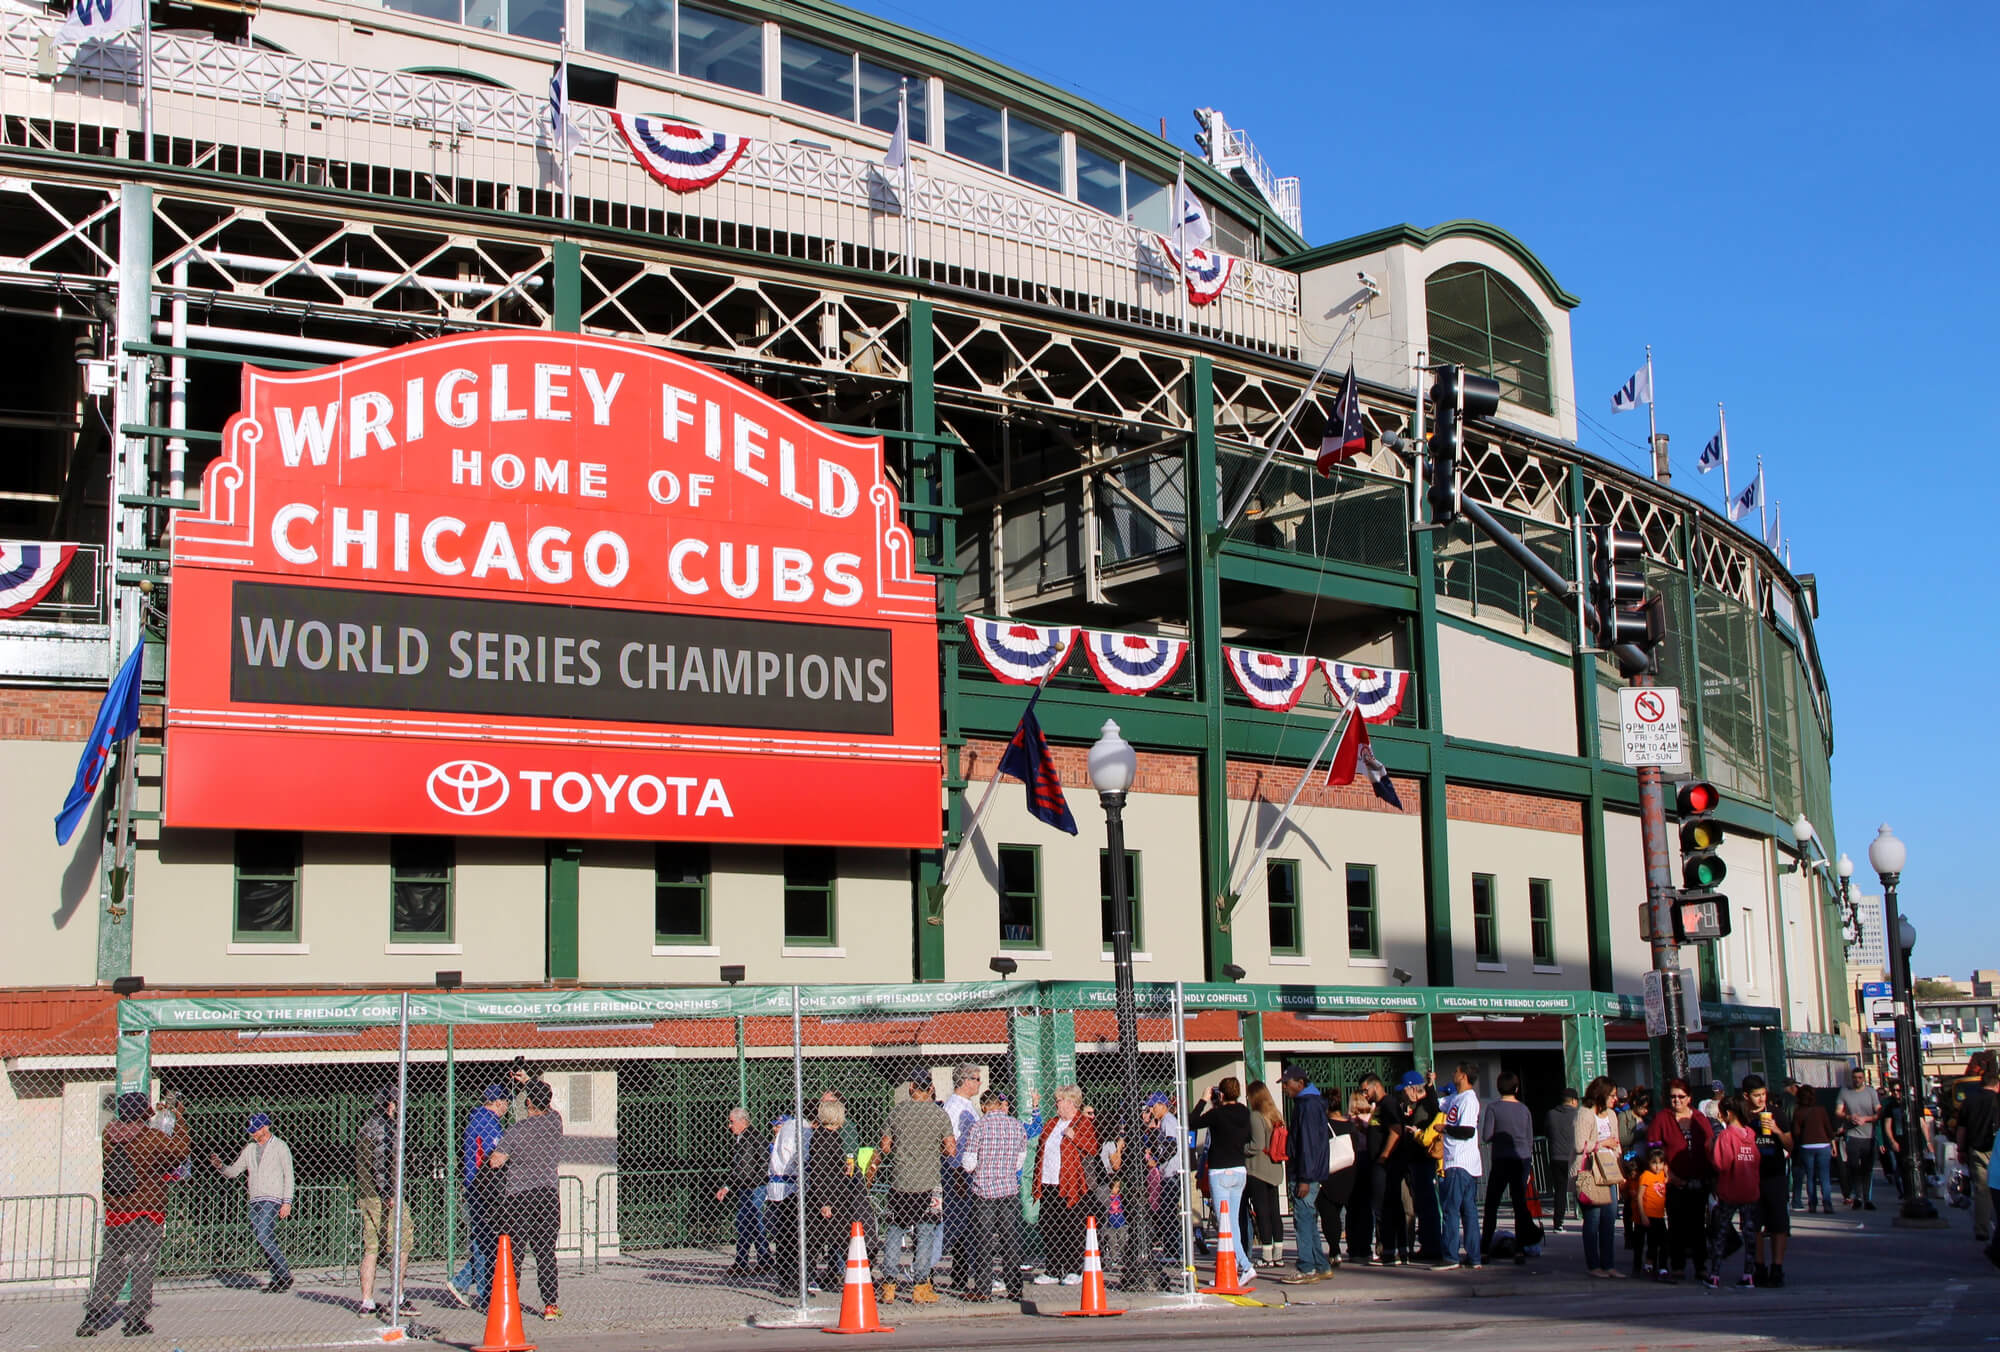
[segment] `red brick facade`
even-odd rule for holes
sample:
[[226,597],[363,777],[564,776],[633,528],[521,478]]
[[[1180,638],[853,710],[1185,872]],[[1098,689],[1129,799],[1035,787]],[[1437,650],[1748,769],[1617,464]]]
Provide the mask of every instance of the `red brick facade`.
[[1494,789],[1453,784],[1447,786],[1447,810],[1449,819],[1578,835],[1582,835],[1582,804],[1575,800],[1545,797]]
[[[0,741],[44,741],[82,743],[88,736],[104,697],[103,688],[81,687],[50,688],[0,687]],[[141,705],[141,728],[158,730],[162,724],[162,709],[154,705]]]

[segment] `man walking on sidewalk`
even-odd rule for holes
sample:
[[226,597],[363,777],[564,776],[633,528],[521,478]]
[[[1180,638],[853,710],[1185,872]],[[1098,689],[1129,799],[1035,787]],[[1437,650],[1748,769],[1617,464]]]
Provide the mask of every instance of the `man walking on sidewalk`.
[[1468,1063],[1459,1063],[1453,1073],[1453,1092],[1443,1103],[1442,1254],[1439,1270],[1453,1270],[1462,1266],[1478,1270],[1484,1263],[1477,1206],[1478,1182],[1483,1172],[1479,1134],[1481,1106],[1474,1088],[1475,1069]]
[[719,1203],[734,1199],[735,1258],[728,1275],[741,1277],[752,1273],[751,1252],[755,1248],[758,1267],[769,1268],[772,1255],[764,1228],[760,1196],[767,1184],[769,1169],[769,1146],[758,1132],[751,1130],[751,1120],[744,1106],[732,1107],[727,1120],[730,1157],[725,1183],[714,1195]]
[[1291,1193],[1297,1275],[1283,1280],[1289,1284],[1309,1284],[1329,1279],[1332,1274],[1331,1259],[1324,1249],[1317,1212],[1318,1194],[1327,1177],[1331,1129],[1323,1096],[1302,1067],[1287,1063],[1281,1070],[1282,1091],[1289,1102],[1287,1133],[1287,1180]]
[[1865,1071],[1857,1065],[1850,1071],[1850,1086],[1840,1091],[1836,1103],[1836,1116],[1844,1130],[1844,1187],[1850,1209],[1876,1210],[1872,1197],[1876,1126],[1882,1110],[1880,1098],[1872,1086],[1868,1085]]
[[1574,1088],[1564,1087],[1560,1104],[1549,1109],[1545,1118],[1545,1135],[1549,1146],[1552,1229],[1559,1234],[1563,1229],[1567,1203],[1573,1191],[1576,1160],[1574,1141],[1575,1124],[1580,1109],[1578,1092]]
[[1956,1140],[1960,1163],[1969,1171],[1969,1187],[1973,1201],[1973,1229],[1975,1242],[1986,1243],[1994,1234],[1994,1207],[1984,1181],[1988,1173],[2000,1118],[2000,1079],[2000,1069],[1990,1059],[1983,1068],[1979,1087],[1968,1091],[1960,1104],[1957,1121]]
[[248,1214],[254,1239],[266,1257],[272,1277],[264,1292],[274,1295],[288,1290],[293,1284],[288,1262],[275,1234],[278,1221],[289,1218],[294,1195],[294,1167],[289,1144],[274,1135],[269,1115],[259,1112],[250,1115],[246,1123],[249,1140],[232,1163],[225,1166],[218,1155],[211,1153],[210,1164],[224,1177],[231,1178],[247,1174]]

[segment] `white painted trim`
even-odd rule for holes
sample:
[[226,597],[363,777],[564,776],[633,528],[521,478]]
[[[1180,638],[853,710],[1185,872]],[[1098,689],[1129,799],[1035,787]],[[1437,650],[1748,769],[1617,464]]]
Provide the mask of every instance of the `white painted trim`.
[[1504,963],[1497,963],[1477,962],[1474,970],[1482,972],[1504,973],[1508,971],[1508,966]]
[[838,946],[785,946],[781,947],[781,958],[819,958],[838,959],[847,957],[846,948]]
[[1533,965],[1532,970],[1533,974],[1550,975],[1561,975],[1565,971],[1561,965]]
[[437,956],[461,955],[464,951],[461,943],[401,943],[391,942],[384,946],[384,955]]
[[1305,955],[1270,955],[1268,959],[1269,964],[1275,966],[1311,966],[1313,959]]
[[1051,951],[1044,949],[1010,949],[1002,948],[997,955],[1023,962],[1037,962],[1054,961],[1054,956]]
[[720,946],[704,945],[662,945],[656,944],[651,947],[651,955],[657,957],[709,957],[722,955]]
[[1381,958],[1350,956],[1347,961],[1349,967],[1382,970],[1387,970],[1390,964],[1387,959]]
[[291,943],[229,942],[225,950],[228,955],[309,955],[310,945],[304,942]]
[[[1135,951],[1132,955],[1132,961],[1136,963],[1149,963],[1153,962],[1153,956],[1149,953]],[[1109,963],[1114,962],[1114,955],[1109,951],[1103,951],[1100,956],[1100,962]]]

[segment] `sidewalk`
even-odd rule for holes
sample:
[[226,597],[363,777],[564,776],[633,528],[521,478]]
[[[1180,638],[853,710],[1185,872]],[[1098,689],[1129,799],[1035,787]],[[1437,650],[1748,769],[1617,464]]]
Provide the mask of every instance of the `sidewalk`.
[[[1584,1273],[1578,1233],[1550,1234],[1542,1254],[1517,1267],[1510,1259],[1478,1271],[1345,1265],[1328,1281],[1295,1287],[1273,1280],[1290,1270],[1261,1268],[1254,1297],[1232,1299],[1112,1291],[1112,1304],[1151,1326],[1197,1317],[1203,1325],[1349,1306],[1407,1305],[1452,1319],[1570,1317],[1585,1301],[1590,1309],[1753,1312],[1776,1308],[1883,1305],[1898,1282],[1920,1291],[1945,1280],[1990,1283],[1996,1276],[1969,1237],[1969,1212],[1946,1211],[1951,1228],[1939,1232],[1893,1229],[1893,1201],[1876,1213],[1796,1214],[1786,1290],[1710,1293],[1695,1285],[1591,1278]],[[751,1325],[815,1329],[838,1315],[839,1290],[813,1297],[809,1322],[795,1323],[796,1302],[724,1274],[727,1256],[711,1251],[682,1251],[608,1261],[595,1272],[561,1274],[562,1322],[526,1315],[527,1338],[549,1352],[710,1345],[720,1330],[783,1343],[787,1334],[752,1332]],[[125,1340],[114,1325],[99,1336],[140,1347],[275,1349],[379,1344],[388,1328],[377,1319],[358,1317],[355,1286],[301,1270],[294,1291],[277,1297],[211,1280],[164,1283],[156,1294],[153,1339]],[[954,1325],[989,1336],[1077,1306],[1080,1288],[1028,1285],[1023,1302],[964,1303],[947,1296],[934,1305],[912,1306],[906,1297],[880,1312],[889,1325]],[[73,1339],[82,1292],[41,1293],[0,1288],[0,1349],[82,1345]],[[451,1302],[438,1269],[419,1268],[410,1279],[414,1340],[469,1346],[482,1340],[485,1317]],[[524,1303],[539,1309],[536,1280],[529,1262],[521,1278]],[[1725,1283],[1733,1281],[1742,1264],[1740,1254],[1724,1262]],[[1213,1267],[1204,1259],[1197,1270],[1206,1285]]]

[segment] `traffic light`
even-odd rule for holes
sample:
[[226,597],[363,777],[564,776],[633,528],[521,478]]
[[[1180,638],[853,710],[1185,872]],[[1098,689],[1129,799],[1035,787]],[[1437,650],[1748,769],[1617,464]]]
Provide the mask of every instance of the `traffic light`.
[[1431,521],[1437,525],[1454,521],[1459,514],[1459,473],[1464,441],[1464,424],[1467,419],[1491,417],[1498,409],[1501,388],[1495,378],[1468,373],[1459,365],[1445,365],[1437,368],[1430,396],[1434,416],[1432,433],[1428,442],[1430,465],[1428,496]]
[[1682,887],[1674,902],[1674,929],[1677,942],[1697,942],[1725,937],[1730,931],[1729,899],[1713,890],[1726,877],[1727,867],[1719,852],[1726,833],[1714,814],[1720,803],[1720,795],[1711,783],[1691,779],[1677,785],[1675,799],[1682,859],[1681,872]]
[[1600,647],[1611,649],[1630,644],[1644,650],[1649,660],[1643,667],[1619,657],[1620,672],[1626,677],[1657,672],[1657,650],[1665,637],[1665,614],[1663,598],[1649,593],[1643,567],[1644,536],[1640,533],[1601,525],[1590,532],[1593,561],[1592,603],[1597,613],[1597,640]]

